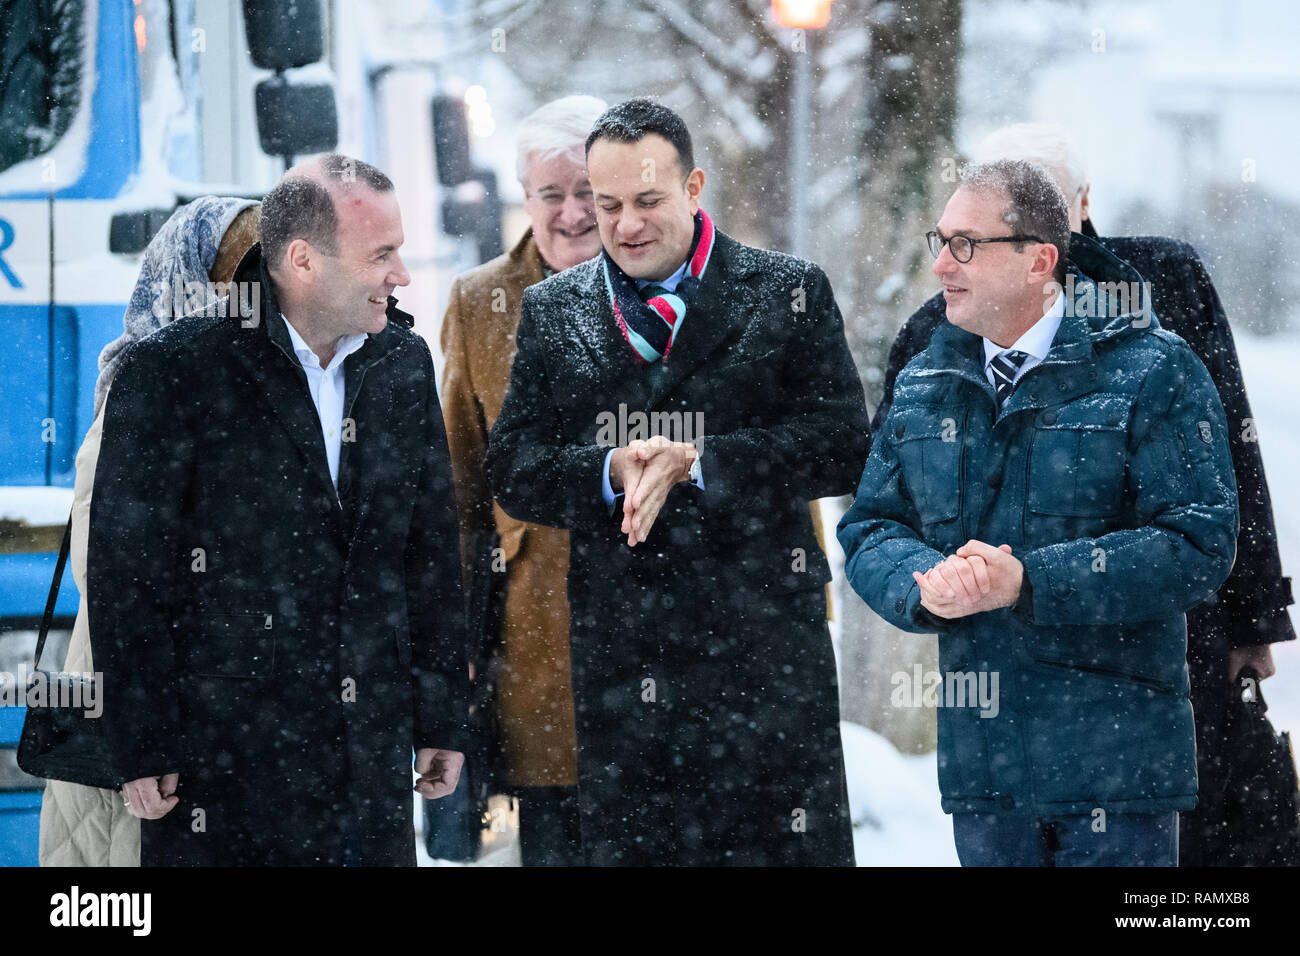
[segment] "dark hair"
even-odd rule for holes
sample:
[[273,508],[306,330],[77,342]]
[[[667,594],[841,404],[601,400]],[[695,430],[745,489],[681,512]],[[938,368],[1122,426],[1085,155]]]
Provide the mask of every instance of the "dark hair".
[[586,140],[585,147],[587,155],[596,141],[602,139],[620,143],[636,143],[646,135],[653,133],[661,136],[674,146],[684,177],[695,168],[691,138],[684,120],[670,109],[647,98],[635,98],[616,105],[605,111],[597,120]]
[[[295,175],[282,180],[263,198],[260,219],[262,260],[271,268],[279,266],[290,243],[300,237],[331,256],[337,252],[337,218],[331,192],[318,181],[303,175]],[[393,192],[393,183],[383,172],[368,163],[335,153],[321,157],[321,167],[328,181],[343,184],[361,183],[378,192]]]
[[1002,218],[1017,234],[1032,235],[1057,247],[1058,259],[1053,278],[1060,284],[1064,284],[1070,232],[1068,204],[1054,178],[1041,166],[1024,160],[1004,159],[967,166],[960,170],[961,185],[974,190],[1001,193],[1008,199]]

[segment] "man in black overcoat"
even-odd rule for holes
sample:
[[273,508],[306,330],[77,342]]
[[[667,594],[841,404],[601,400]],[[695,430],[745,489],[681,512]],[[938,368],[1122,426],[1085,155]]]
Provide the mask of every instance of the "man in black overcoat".
[[465,750],[467,683],[457,535],[448,453],[430,351],[390,293],[410,280],[400,257],[401,219],[391,180],[365,163],[332,154],[295,167],[263,200],[261,240],[240,263],[227,307],[185,317],[132,346],[109,392],[91,509],[88,561],[89,624],[95,662],[102,673],[103,725],[129,810],[143,819],[141,865],[415,865],[411,788],[413,750],[421,794],[438,797],[455,789]]
[[[1225,722],[1231,696],[1243,692],[1237,676],[1249,665],[1264,679],[1275,672],[1271,644],[1296,638],[1287,608],[1293,601],[1290,578],[1283,575],[1269,492],[1257,433],[1228,318],[1209,274],[1193,247],[1180,240],[1155,236],[1098,236],[1089,214],[1089,185],[1086,172],[1063,126],[1025,122],[992,132],[975,150],[979,161],[1010,157],[1039,163],[1053,175],[1069,202],[1072,230],[1097,239],[1106,249],[1133,265],[1149,286],[1151,307],[1162,327],[1182,337],[1207,367],[1225,410],[1241,515],[1234,568],[1216,597],[1187,613],[1189,677],[1196,722],[1199,801],[1197,809],[1180,814],[1180,866],[1234,865],[1243,843],[1229,827],[1224,801],[1233,754],[1225,752]],[[902,368],[928,345],[932,332],[946,320],[944,297],[937,293],[906,321],[891,348],[882,400],[873,417],[873,432],[885,419],[892,401],[895,381]]]
[[645,100],[631,100],[603,114],[586,143],[603,253],[526,291],[510,385],[490,439],[486,467],[496,499],[512,517],[571,530],[569,588],[582,841],[588,863],[599,865],[852,864],[853,856],[839,731],[836,669],[824,613],[829,567],[812,529],[808,501],[851,492],[865,460],[867,420],[863,392],[846,344],[841,317],[824,273],[811,262],[742,245],[717,231],[699,203],[705,173],[695,167],[688,130],[674,112]]

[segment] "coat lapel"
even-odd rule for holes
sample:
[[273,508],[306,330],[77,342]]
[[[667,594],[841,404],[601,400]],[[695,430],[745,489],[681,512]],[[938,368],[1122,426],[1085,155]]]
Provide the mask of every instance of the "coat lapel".
[[[395,451],[382,438],[361,444],[365,438],[379,435],[381,428],[393,418],[393,389],[385,383],[376,383],[382,376],[369,370],[389,359],[396,347],[391,329],[371,337],[363,347],[346,359],[344,364],[345,384],[344,417],[353,421],[353,441],[343,441],[341,448],[339,477],[340,497],[351,530],[360,527],[369,509],[375,492],[388,470],[385,466]],[[365,381],[370,381],[362,416],[358,398]],[[394,320],[394,313],[406,314],[395,308],[395,300],[390,296],[389,317]]]
[[585,354],[589,392],[611,407],[623,401],[632,409],[652,410],[742,328],[757,306],[753,290],[745,280],[751,273],[735,254],[737,243],[719,231],[711,260],[697,294],[667,359],[652,371],[639,362],[623,337],[612,309],[600,259],[573,268],[588,270],[581,292],[577,295],[571,320],[556,330],[560,338],[553,346],[568,355],[570,349]]
[[[742,281],[748,274],[734,254],[736,243],[719,231],[712,255],[695,299],[689,306],[681,328],[667,357],[659,362],[661,367],[651,386],[647,408],[654,409],[678,385],[710,358],[714,351],[744,325],[754,305],[749,288]],[[629,346],[620,339],[624,352],[631,353]]]
[[504,282],[517,282],[521,290],[547,278],[544,264],[539,251],[533,239],[533,231],[531,225],[508,254],[507,259],[509,267],[502,277]]
[[637,360],[618,327],[604,280],[601,262],[598,258],[593,263],[582,299],[586,301],[586,309],[579,303],[574,311],[576,320],[563,331],[574,337],[579,348],[586,353],[592,377],[590,392],[602,400],[624,398],[632,408],[643,408],[646,385],[645,368]]
[[945,320],[933,333],[926,352],[930,358],[915,374],[919,381],[936,378],[943,379],[954,376],[965,380],[987,395],[990,401],[996,405],[996,392],[984,373],[982,340],[980,336],[960,328]]
[[[370,335],[362,347],[345,359],[344,364],[345,395],[343,404],[344,428],[348,428],[348,420],[352,419],[352,428],[356,428],[355,408],[357,398],[369,368],[386,357],[395,346],[394,333],[386,329],[377,334]],[[357,446],[355,430],[351,435],[352,440],[343,440],[340,451],[339,482],[342,499],[346,502],[350,495],[355,501],[358,484],[353,473],[357,466],[353,449]],[[390,295],[388,299],[387,317],[389,321],[408,329],[413,328],[414,320],[412,316],[397,307],[397,299]],[[377,420],[387,421],[391,406],[391,391],[388,396],[388,406]],[[349,489],[349,493],[342,493],[345,487]]]
[[246,372],[256,384],[255,389],[268,405],[272,416],[284,429],[308,469],[327,496],[336,517],[342,516],[336,488],[330,478],[320,422],[308,390],[306,375],[294,353],[285,323],[276,303],[269,277],[261,267],[260,246],[254,245],[236,272],[235,281],[254,281],[260,284],[262,295],[262,321],[238,340],[243,347],[235,351]]

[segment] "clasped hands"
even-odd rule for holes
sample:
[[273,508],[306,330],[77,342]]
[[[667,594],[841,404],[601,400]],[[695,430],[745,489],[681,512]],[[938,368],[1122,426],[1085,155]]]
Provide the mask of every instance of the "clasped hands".
[[673,442],[659,434],[648,440],[635,440],[613,452],[610,462],[610,484],[617,490],[622,490],[624,496],[621,532],[627,535],[629,548],[645,541],[672,486],[689,478],[690,467],[698,452],[690,442]]
[[913,577],[920,589],[922,607],[939,618],[954,619],[989,610],[1013,605],[1019,597],[1023,581],[1023,564],[1012,555],[1012,549],[1007,543],[997,547],[972,539],[924,574],[913,572]]

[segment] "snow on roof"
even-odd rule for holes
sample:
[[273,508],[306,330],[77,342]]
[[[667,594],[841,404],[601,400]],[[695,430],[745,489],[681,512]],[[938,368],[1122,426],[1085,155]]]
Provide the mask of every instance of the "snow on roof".
[[66,523],[72,506],[73,490],[69,488],[38,486],[34,487],[0,486],[0,521],[13,521],[30,527],[45,526],[60,526]]

